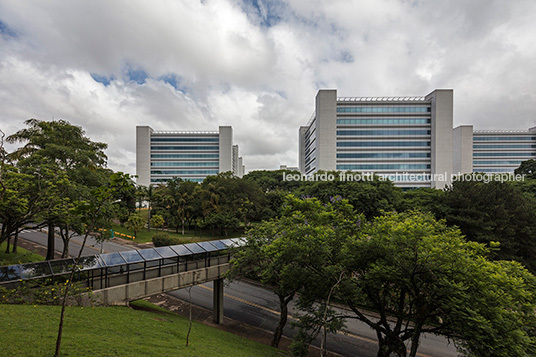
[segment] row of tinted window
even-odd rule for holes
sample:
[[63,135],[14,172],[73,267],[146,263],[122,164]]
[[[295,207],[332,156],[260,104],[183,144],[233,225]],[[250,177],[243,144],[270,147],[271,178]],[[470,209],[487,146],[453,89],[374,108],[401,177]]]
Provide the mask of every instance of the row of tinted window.
[[473,145],[473,148],[478,149],[493,149],[498,148],[496,149],[513,148],[536,148],[536,145],[530,144],[517,144],[512,145],[508,144],[498,144],[494,145]]
[[487,161],[474,160],[473,163],[475,165],[520,165],[522,161],[523,160],[485,160]]
[[184,159],[182,158],[190,159],[215,158],[219,158],[219,154],[151,154],[151,158],[160,159]]
[[203,175],[218,174],[220,170],[153,170],[152,169],[151,174],[156,175],[172,175],[191,174],[198,174]]
[[356,142],[348,141],[341,141],[337,143],[337,147],[427,147],[431,145],[431,142],[427,141],[360,141]]
[[357,165],[350,164],[346,165],[342,164],[337,166],[337,170],[380,170],[384,169],[385,170],[417,170],[430,169],[430,164],[355,164]]
[[344,136],[344,135],[361,136],[396,136],[425,135],[430,135],[431,131],[423,129],[415,129],[413,130],[337,130],[337,135]]
[[532,152],[512,152],[492,153],[482,153],[477,152],[473,153],[473,156],[482,157],[493,157],[512,156],[516,157],[521,156],[536,156],[536,153]]
[[219,138],[215,137],[217,138],[151,138],[151,142],[219,142]]
[[386,152],[388,153],[338,153],[336,157],[342,159],[346,158],[350,159],[351,158],[427,158],[431,156],[431,153],[421,152],[416,153],[406,152],[396,152],[392,153]]
[[479,168],[475,168],[474,167],[473,172],[493,173],[495,172],[500,173],[505,172],[503,173],[509,172],[513,172],[514,170],[514,168],[507,169],[505,168],[503,169],[499,168],[487,169]]
[[153,167],[198,167],[217,166],[216,167],[220,164],[217,162],[152,162],[151,165]]
[[428,106],[385,106],[381,107],[367,106],[352,106],[354,107],[346,106],[337,106],[337,113],[422,113],[431,112],[431,108]]
[[380,118],[376,119],[350,119],[344,118],[346,119],[337,119],[337,124],[427,124],[431,123],[431,119],[421,118],[399,118],[393,119],[395,118],[384,119]]
[[151,146],[151,150],[156,150],[154,151],[163,150],[218,150],[220,146],[216,145],[213,145],[215,146]]
[[474,136],[473,139],[475,141],[527,141],[536,140],[536,137],[532,136],[491,136],[487,137],[483,136]]

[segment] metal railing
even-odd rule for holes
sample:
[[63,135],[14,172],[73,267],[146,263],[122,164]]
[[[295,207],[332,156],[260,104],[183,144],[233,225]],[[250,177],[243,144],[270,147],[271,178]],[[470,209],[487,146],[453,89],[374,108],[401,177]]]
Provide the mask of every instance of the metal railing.
[[[246,242],[241,238],[228,239],[159,247],[110,253],[81,257],[76,269],[75,280],[85,287],[97,290],[196,269],[228,263],[231,258],[231,248],[238,247]],[[68,277],[75,262],[74,258],[55,260],[5,266],[0,267],[0,287],[13,288],[24,282],[29,282],[40,284],[47,281],[58,282],[65,281]]]

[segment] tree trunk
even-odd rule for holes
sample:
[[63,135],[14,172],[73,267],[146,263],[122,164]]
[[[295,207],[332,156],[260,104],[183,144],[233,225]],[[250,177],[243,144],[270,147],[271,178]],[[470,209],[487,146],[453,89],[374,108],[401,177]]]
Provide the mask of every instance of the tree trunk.
[[282,336],[283,330],[286,324],[288,316],[288,303],[290,300],[287,301],[284,296],[279,296],[280,304],[280,317],[278,325],[275,330],[271,344],[271,346],[276,347],[278,347],[279,344]]
[[55,238],[54,229],[55,227],[53,223],[49,223],[48,225],[47,246],[47,251],[46,260],[53,260],[54,258],[55,244]]
[[148,230],[150,230],[150,226],[151,212],[151,203],[149,200],[148,207],[148,217],[147,226]]
[[416,325],[414,331],[413,335],[411,338],[411,347],[409,356],[411,357],[415,357],[416,356],[419,345],[419,341],[422,327],[420,325]]
[[6,248],[5,253],[8,254],[10,253],[10,246],[11,236],[9,236],[7,237]]
[[185,221],[183,217],[182,222],[182,235],[186,234],[185,233]]
[[188,287],[190,288],[187,288],[189,296],[189,325],[187,334],[186,339],[186,346],[190,345],[189,344],[189,340],[192,324],[192,298],[191,291],[192,287]]
[[2,223],[2,227],[0,233],[0,245],[5,240],[4,236],[6,231],[6,223],[4,223],[6,222]]
[[69,240],[71,240],[67,237],[66,236],[63,240],[63,249],[61,258],[68,258],[69,254]]
[[[75,264],[72,266],[71,271],[69,278],[66,282],[65,290],[63,294],[61,310],[60,315],[60,320],[58,329],[58,333],[56,343],[56,347],[54,356],[59,356],[60,352],[62,337],[64,321],[65,311],[69,289],[72,283],[74,276],[85,246],[89,233],[90,232],[86,231],[81,247],[79,251],[78,255],[75,260]],[[94,220],[93,223],[91,226],[94,226]]]
[[60,232],[63,243],[63,248],[61,257],[62,259],[67,258],[68,258],[69,254],[69,242],[70,240],[68,227],[62,228],[60,226]]
[[15,233],[14,239],[13,242],[12,253],[17,253],[18,237],[19,232],[18,229]]

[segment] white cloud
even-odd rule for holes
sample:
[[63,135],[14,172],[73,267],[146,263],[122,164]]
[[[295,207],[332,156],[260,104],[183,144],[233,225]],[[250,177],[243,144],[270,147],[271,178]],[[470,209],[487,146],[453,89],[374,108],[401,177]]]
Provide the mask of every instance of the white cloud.
[[[156,130],[216,130],[218,125],[231,125],[248,169],[277,168],[280,164],[297,165],[297,128],[306,123],[314,109],[314,96],[320,87],[337,88],[340,96],[424,95],[436,88],[453,88],[455,92],[455,124],[474,124],[477,129],[525,129],[534,124],[536,49],[536,3],[530,0],[506,1],[366,0],[315,1],[305,0],[240,2],[228,0],[184,1],[4,1],[0,6],[0,128],[10,134],[23,127],[23,121],[32,117],[45,120],[62,118],[82,126],[93,140],[108,142],[109,167],[135,173],[135,125],[150,125]],[[129,68],[144,71],[148,77],[141,85],[130,80],[127,74]],[[176,78],[178,90],[158,78],[171,75]],[[111,78],[107,86],[93,80],[91,74]]]

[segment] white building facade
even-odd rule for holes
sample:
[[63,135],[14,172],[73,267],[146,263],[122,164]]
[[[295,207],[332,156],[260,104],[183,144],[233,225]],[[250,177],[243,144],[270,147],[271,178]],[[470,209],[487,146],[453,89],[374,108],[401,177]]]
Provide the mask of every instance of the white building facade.
[[243,165],[239,167],[239,161],[241,165],[242,158],[238,156],[238,145],[233,145],[233,131],[231,126],[220,126],[218,131],[154,131],[150,126],[136,126],[136,165],[137,183],[145,186],[164,183],[176,177],[197,182],[203,181],[207,176],[229,171],[235,175],[241,177],[244,171]]
[[436,90],[425,96],[419,97],[375,97],[355,98],[337,97],[337,90],[320,90],[317,95],[315,112],[307,125],[299,128],[299,167],[302,174],[311,175],[319,170],[330,171],[346,171],[375,174],[391,179],[398,186],[405,188],[427,187],[442,188],[450,183],[453,166],[453,90]]

